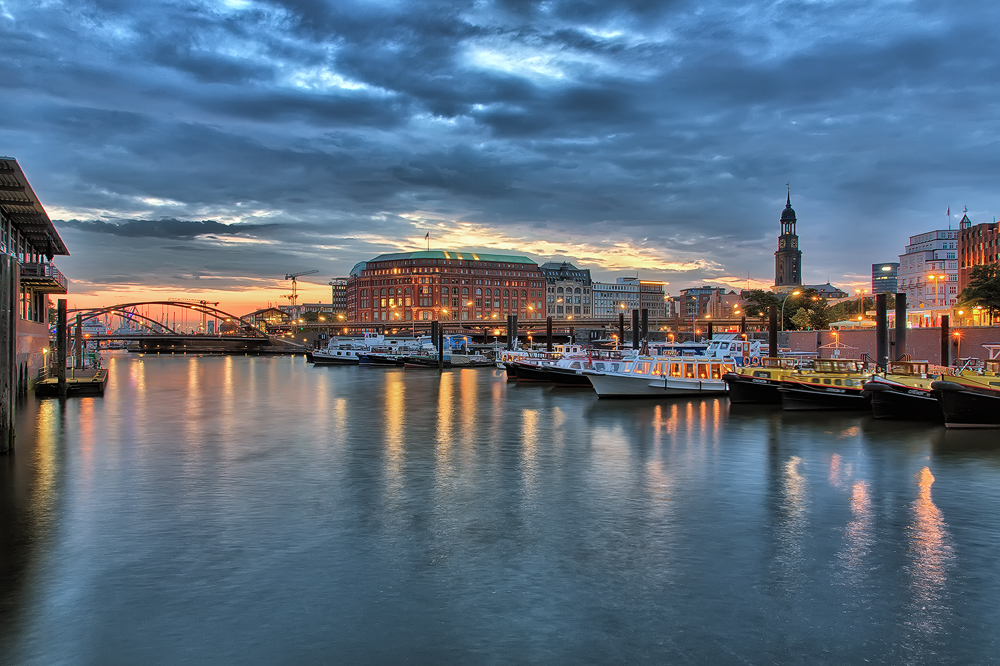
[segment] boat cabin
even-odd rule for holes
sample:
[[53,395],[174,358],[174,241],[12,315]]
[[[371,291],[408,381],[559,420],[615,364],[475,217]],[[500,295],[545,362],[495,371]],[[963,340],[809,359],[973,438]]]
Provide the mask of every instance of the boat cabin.
[[665,358],[644,357],[625,363],[621,372],[628,374],[647,375],[653,377],[671,377],[691,379],[720,379],[725,372],[733,372],[735,368],[735,362],[701,357],[682,357],[674,359]]
[[905,376],[909,376],[927,378],[929,374],[929,361],[915,361],[909,362],[899,361],[897,362],[890,362],[888,366],[888,374]]
[[813,372],[822,373],[834,373],[838,374],[857,373],[863,371],[857,360],[839,359],[816,359],[813,364]]

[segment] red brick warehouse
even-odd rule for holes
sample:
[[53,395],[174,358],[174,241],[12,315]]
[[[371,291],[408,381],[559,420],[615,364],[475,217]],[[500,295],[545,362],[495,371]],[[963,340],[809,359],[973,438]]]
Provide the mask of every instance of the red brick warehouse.
[[507,314],[515,314],[521,319],[544,319],[544,296],[545,280],[537,264],[526,257],[520,256],[434,250],[379,255],[371,260],[359,263],[351,270],[347,287],[347,315],[350,322],[453,321],[504,321]]

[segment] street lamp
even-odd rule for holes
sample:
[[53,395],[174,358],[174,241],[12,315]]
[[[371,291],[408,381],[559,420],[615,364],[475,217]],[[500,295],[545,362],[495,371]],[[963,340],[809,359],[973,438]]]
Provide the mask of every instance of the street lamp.
[[785,304],[787,300],[790,296],[796,296],[800,294],[800,291],[794,291],[786,295],[782,302],[781,315],[781,319],[780,323],[779,330],[783,330],[784,316],[784,310]]

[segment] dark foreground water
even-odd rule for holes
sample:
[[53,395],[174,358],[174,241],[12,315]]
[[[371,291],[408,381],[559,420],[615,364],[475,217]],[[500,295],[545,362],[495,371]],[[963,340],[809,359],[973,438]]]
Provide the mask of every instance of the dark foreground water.
[[110,361],[111,381],[106,397],[25,404],[16,454],[0,461],[0,660],[17,664],[397,664],[401,663],[958,664],[1000,663],[1000,434],[883,423],[861,415],[787,414],[772,408],[735,408],[725,400],[601,402],[591,392],[508,383],[492,369],[445,371],[310,367],[300,358],[114,356]]

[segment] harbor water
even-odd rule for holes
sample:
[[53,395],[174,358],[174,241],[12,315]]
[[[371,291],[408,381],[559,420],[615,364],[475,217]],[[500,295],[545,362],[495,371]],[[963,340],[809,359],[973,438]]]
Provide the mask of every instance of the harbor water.
[[934,425],[876,421],[865,414],[786,413],[772,406],[730,405],[725,398],[624,401],[598,400],[593,391],[511,383],[495,368],[438,370],[309,366],[303,357],[141,356],[116,353],[107,356],[110,379],[105,397],[38,401],[28,398],[19,411],[17,451],[0,462],[0,663],[9,664],[777,664],[1000,664],[1000,434],[994,431],[953,431]]

